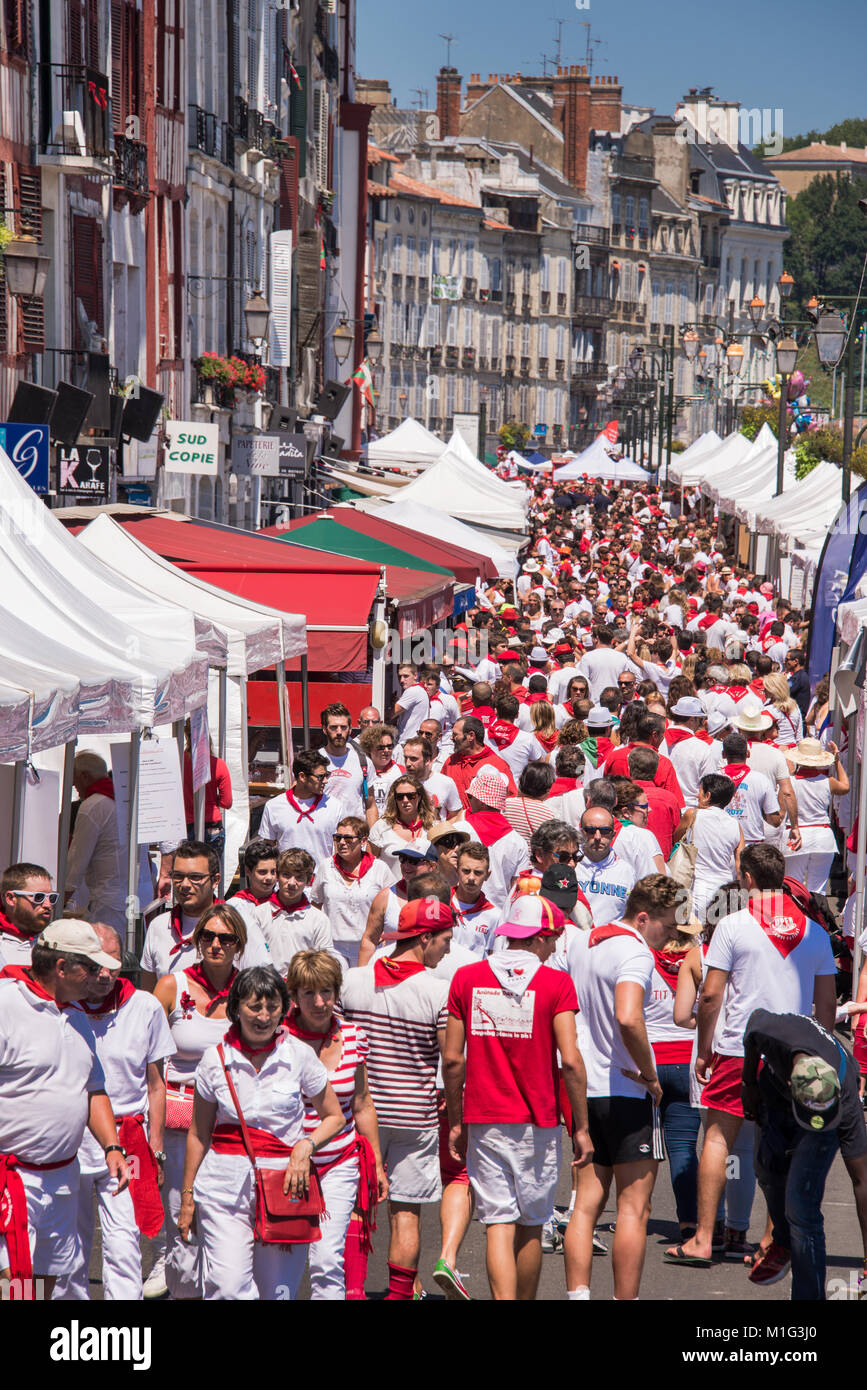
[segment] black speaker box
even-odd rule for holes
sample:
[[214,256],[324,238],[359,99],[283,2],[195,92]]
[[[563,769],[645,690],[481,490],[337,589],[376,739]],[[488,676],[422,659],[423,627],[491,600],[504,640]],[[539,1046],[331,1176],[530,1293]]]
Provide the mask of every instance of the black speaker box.
[[108,433],[115,448],[119,445],[121,436],[123,414],[125,405],[125,398],[119,394],[111,393],[110,398],[110,421]]
[[159,417],[164,401],[162,394],[140,384],[136,395],[125,400],[122,421],[122,433],[141,442],[148,442]]
[[8,416],[8,423],[35,424],[48,424],[57,398],[57,392],[45,387],[30,382],[21,382],[17,387]]
[[93,393],[74,386],[64,381],[59,381],[57,389],[57,398],[50,417],[50,436],[66,448],[71,448],[76,445],[93,401]]
[[350,394],[351,388],[333,380],[329,380],[325,384],[323,390],[313,403],[312,415],[320,415],[329,420],[334,420],[339,413]]
[[290,406],[277,404],[273,407],[268,427],[268,433],[295,432],[297,418],[297,410]]

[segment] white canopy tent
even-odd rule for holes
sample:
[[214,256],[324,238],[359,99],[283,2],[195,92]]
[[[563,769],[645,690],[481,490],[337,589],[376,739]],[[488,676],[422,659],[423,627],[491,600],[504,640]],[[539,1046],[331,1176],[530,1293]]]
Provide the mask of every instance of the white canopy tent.
[[526,520],[526,505],[512,489],[485,471],[484,479],[469,471],[464,459],[447,449],[435,464],[401,490],[399,500],[417,502],[471,524],[483,519],[487,527],[499,530],[522,530]]
[[[142,544],[104,513],[88,525],[79,535],[77,541],[144,592],[154,594],[207,622],[222,642],[211,654],[213,666],[222,667],[226,678],[212,676],[210,683],[209,716],[219,729],[219,751],[229,767],[233,790],[233,806],[224,813],[226,867],[233,869],[249,826],[246,680],[250,674],[273,665],[277,671],[282,712],[286,660],[307,653],[306,623],[303,616],[280,612],[227,593],[183,571]],[[284,762],[286,757],[286,730],[282,730]]]
[[708,457],[723,441],[715,430],[710,430],[701,435],[681,453],[672,455],[672,459],[670,472],[675,481],[679,481],[681,472],[685,467],[691,466],[700,459]]
[[469,475],[495,485],[499,494],[512,499],[518,497],[523,501],[528,501],[529,494],[525,486],[517,481],[509,482],[500,478],[476,458],[462,436],[454,431],[445,452],[451,452],[462,461]]
[[487,556],[494,562],[501,577],[513,579],[517,578],[517,564],[513,554],[476,527],[471,526],[448,514],[409,500],[399,498],[392,502],[359,502],[348,504],[426,536],[433,536]]
[[684,465],[673,457],[670,473],[673,480],[683,487],[695,486],[706,479],[710,480],[716,475],[724,477],[730,469],[737,468],[753,447],[753,443],[736,430],[728,435],[717,448]]
[[805,533],[816,532],[824,526],[830,526],[841,506],[841,471],[836,465],[823,460],[794,487],[758,506],[755,515],[755,529],[763,533],[798,539]]
[[[713,477],[702,481],[700,485],[701,493],[717,502],[721,510],[729,514],[734,514],[742,499],[753,497],[763,500],[772,496],[776,490],[777,456],[777,441],[768,429],[767,437],[764,432],[767,427],[763,427],[749,451],[739,462],[736,470],[722,474],[716,473]],[[790,481],[794,481],[794,461],[792,457],[784,475],[784,487],[787,475]],[[767,486],[771,488],[770,492],[764,493]]]
[[612,459],[607,451],[613,446],[601,436],[569,463],[555,470],[553,481],[555,485],[559,482],[580,479],[585,473],[592,479],[619,481],[652,482],[652,475],[641,468],[632,460],[626,457],[616,460]]
[[367,447],[367,461],[370,467],[379,467],[408,469],[427,468],[434,464],[443,452],[443,442],[423,425],[412,417],[408,417],[395,430],[379,439],[371,442]]

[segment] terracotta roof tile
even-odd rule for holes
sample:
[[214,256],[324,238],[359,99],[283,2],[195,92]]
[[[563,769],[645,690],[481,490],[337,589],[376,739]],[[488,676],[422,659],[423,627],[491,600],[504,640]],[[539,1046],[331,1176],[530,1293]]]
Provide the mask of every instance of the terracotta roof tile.
[[814,143],[805,147],[774,155],[765,156],[765,162],[793,162],[817,160],[834,160],[844,163],[867,162],[867,149],[847,146],[844,150],[841,146],[828,145],[823,143]]
[[479,205],[452,195],[435,186],[424,183],[405,174],[398,169],[393,172],[391,180],[391,185],[395,190],[434,200],[446,205],[472,208],[481,212]]

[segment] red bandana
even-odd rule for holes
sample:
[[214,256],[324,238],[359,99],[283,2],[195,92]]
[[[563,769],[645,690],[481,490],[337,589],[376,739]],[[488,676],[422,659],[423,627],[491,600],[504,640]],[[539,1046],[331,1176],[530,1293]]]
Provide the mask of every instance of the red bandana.
[[81,1007],[88,1015],[102,1015],[117,1009],[118,1011],[137,991],[131,981],[119,977],[106,998],[103,1002],[95,1007],[83,1001]]
[[629,936],[636,940],[635,933],[615,923],[609,923],[592,929],[588,938],[588,948],[594,947],[604,941],[617,936]]
[[336,853],[332,858],[333,865],[345,881],[349,882],[361,880],[375,863],[375,858],[370,851],[365,851],[356,869],[348,871],[343,868]]
[[277,893],[273,893],[268,900],[272,908],[272,918],[278,915],[279,911],[291,913],[309,908],[311,905],[305,893],[288,908],[281,901]]
[[230,976],[225,986],[221,990],[217,990],[211,983],[205,973],[201,962],[185,968],[184,972],[190,981],[197,984],[207,993],[209,1002],[204,1017],[209,1017],[220,1003],[227,999],[232,984],[238,973],[237,969],[233,968]]
[[698,621],[698,628],[705,631],[709,629],[721,620],[717,614],[705,613]]
[[473,707],[472,713],[475,717],[479,718],[486,728],[496,719],[496,712],[492,707],[485,705]]
[[294,1005],[284,1019],[284,1025],[290,1034],[306,1041],[318,1041],[326,1046],[341,1029],[341,1021],[333,1015],[327,1030],[323,1033],[310,1031],[303,1028],[300,1022],[300,1012]]
[[566,777],[558,777],[552,786],[549,794],[549,798],[558,796],[569,792],[578,788],[579,784],[579,779]]
[[666,731],[665,738],[665,742],[670,751],[674,749],[678,744],[686,740],[695,736],[694,731],[671,726]]
[[407,959],[394,960],[390,957],[384,956],[374,962],[374,982],[377,987],[388,987],[399,983],[419,973],[424,972],[425,967],[422,963]]
[[685,958],[686,952],[670,952],[653,950],[654,961],[656,970],[666,982],[673,994],[676,989],[679,970]]
[[7,918],[4,913],[0,912],[0,934],[5,934],[21,941],[33,941],[39,933],[32,935],[24,932],[16,925]]
[[760,926],[770,942],[784,958],[799,945],[805,933],[807,920],[805,915],[787,895],[775,893],[770,904],[761,900],[749,902],[748,910]]
[[541,702],[546,702],[550,703],[547,692],[535,692],[527,695],[525,703],[528,705],[532,705]]
[[272,1052],[284,1034],[280,1026],[268,1043],[261,1047],[252,1047],[244,1041],[237,1026],[233,1023],[226,1032],[222,1040],[224,1045],[227,1043],[246,1056],[253,1056]]
[[462,907],[458,905],[459,901],[456,896],[456,891],[451,889],[451,902],[452,908],[457,917],[463,920],[468,916],[473,916],[485,910],[491,909],[495,906],[485,897],[484,893],[480,892],[479,896],[472,904],[466,904]]
[[723,767],[722,772],[734,782],[736,789],[747,776],[752,769],[746,764],[731,764]]
[[95,780],[80,798],[82,802],[92,795],[97,794],[103,795],[115,801],[115,791],[112,779],[108,776]]
[[519,731],[517,725],[505,720],[497,719],[488,725],[487,731],[490,741],[500,750],[510,746],[514,741]]
[[483,844],[488,847],[494,844],[510,832],[512,828],[509,822],[503,814],[491,808],[485,808],[479,811],[466,813],[465,819],[475,830]]
[[713,743],[714,741],[712,737],[707,730],[700,729],[695,731],[695,737],[704,743],[709,745]]
[[233,898],[259,905],[263,900],[256,897],[253,893],[245,889],[237,892],[233,895]]
[[56,1004],[59,1009],[66,1007],[58,1003],[51,994],[33,978],[29,970],[22,966],[16,965],[9,965],[0,970],[0,979],[5,978],[15,979],[26,986],[36,997]]
[[307,810],[303,810],[291,790],[286,790],[286,796],[287,800],[292,807],[298,812],[298,819],[296,823],[300,824],[302,820],[307,819],[312,821],[314,813],[324,798],[324,793],[319,793],[313,800],[311,805]]
[[536,739],[546,751],[550,753],[557,745],[558,739],[558,732],[545,735],[537,730],[533,732]]

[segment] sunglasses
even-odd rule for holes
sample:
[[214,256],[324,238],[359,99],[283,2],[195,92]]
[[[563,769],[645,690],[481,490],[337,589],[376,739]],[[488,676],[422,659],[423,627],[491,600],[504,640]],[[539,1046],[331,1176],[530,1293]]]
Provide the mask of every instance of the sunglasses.
[[228,949],[238,944],[238,939],[236,935],[232,934],[222,934],[205,928],[201,933],[201,940],[205,945],[209,945],[219,943],[222,949]]
[[557,852],[556,858],[559,863],[567,864],[565,863],[573,864],[579,862],[580,856],[579,851],[564,851]]
[[463,842],[463,837],[455,835],[449,835],[439,838],[436,842],[436,847],[449,848],[456,847]]
[[375,751],[379,751],[381,752],[388,751],[392,751],[394,747],[394,743],[390,743],[386,744],[382,744],[376,745]]
[[614,834],[614,827],[607,828],[603,827],[596,827],[588,828],[581,826],[582,832],[588,838],[597,835],[606,838],[611,838]]
[[333,839],[335,843],[339,842],[344,843],[354,843],[358,842],[360,837],[354,835],[338,834],[334,834]]
[[34,905],[39,906],[47,902],[52,906],[57,902],[59,895],[56,891],[47,892],[41,891],[33,892],[22,890],[9,890],[16,896],[21,896],[30,899]]
[[395,792],[395,800],[412,800],[417,799],[419,794],[417,790],[410,792]]

